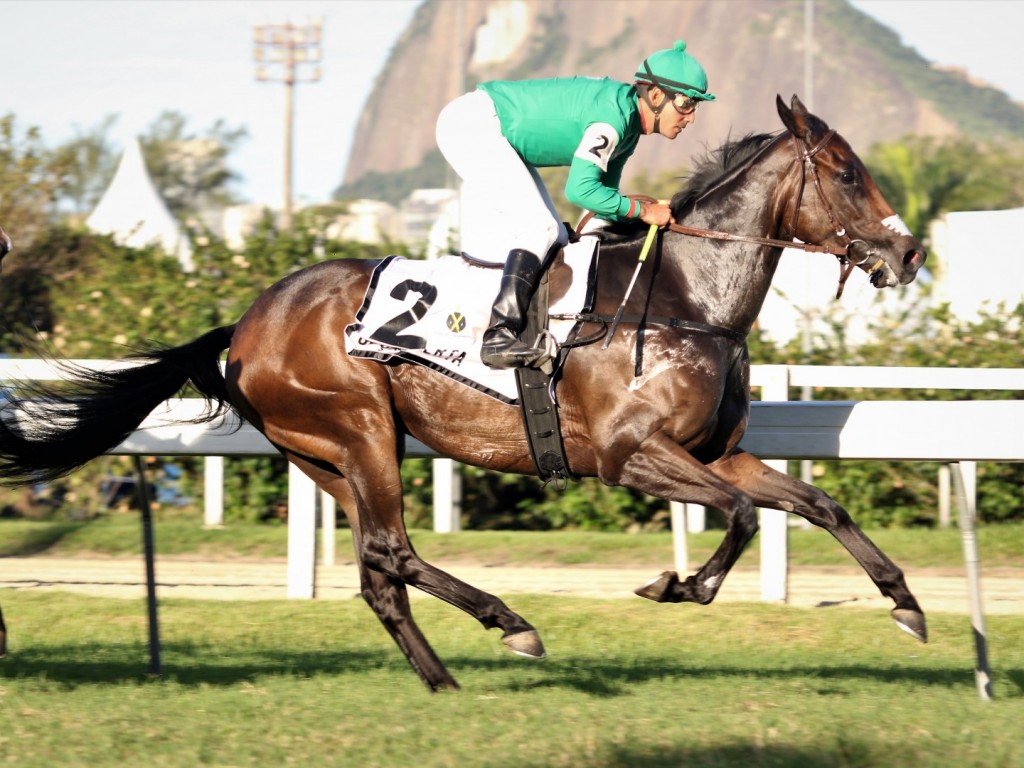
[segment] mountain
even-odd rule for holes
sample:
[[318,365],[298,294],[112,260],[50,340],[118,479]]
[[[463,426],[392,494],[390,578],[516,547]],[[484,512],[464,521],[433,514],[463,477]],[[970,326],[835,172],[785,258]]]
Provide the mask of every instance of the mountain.
[[[805,2],[796,0],[425,0],[393,49],[361,114],[338,197],[366,196],[397,201],[415,187],[444,186],[450,173],[435,147],[434,128],[437,113],[451,99],[487,79],[518,79],[583,74],[629,80],[645,56],[682,38],[704,66],[717,101],[702,108],[696,121],[673,143],[654,136],[641,141],[623,176],[623,189],[630,191],[630,181],[642,170],[651,175],[691,165],[691,159],[741,134],[781,130],[774,97],[796,94],[863,153],[874,143],[894,141],[908,134],[943,137],[960,133],[983,138],[1006,135],[1024,138],[1024,107],[993,87],[971,82],[962,73],[939,69],[902,44],[895,33],[841,0],[814,0],[811,57],[805,56]],[[812,61],[813,89],[805,88],[805,59]]]

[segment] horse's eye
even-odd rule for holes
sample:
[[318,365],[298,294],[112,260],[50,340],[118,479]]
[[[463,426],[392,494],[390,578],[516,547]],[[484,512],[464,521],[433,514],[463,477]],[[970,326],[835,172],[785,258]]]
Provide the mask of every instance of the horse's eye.
[[855,170],[851,168],[848,168],[841,172],[840,176],[840,180],[845,184],[853,184],[857,179],[857,174]]

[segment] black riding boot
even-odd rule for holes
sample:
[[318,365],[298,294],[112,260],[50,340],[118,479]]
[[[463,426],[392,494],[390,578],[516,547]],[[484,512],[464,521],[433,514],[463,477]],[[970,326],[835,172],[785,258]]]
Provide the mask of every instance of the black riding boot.
[[488,329],[484,334],[482,340],[481,359],[484,364],[495,369],[515,368],[536,364],[548,356],[545,349],[532,347],[520,341],[518,336],[526,325],[526,316],[541,270],[541,261],[534,253],[521,249],[513,249],[509,254],[501,280],[500,289],[493,306]]

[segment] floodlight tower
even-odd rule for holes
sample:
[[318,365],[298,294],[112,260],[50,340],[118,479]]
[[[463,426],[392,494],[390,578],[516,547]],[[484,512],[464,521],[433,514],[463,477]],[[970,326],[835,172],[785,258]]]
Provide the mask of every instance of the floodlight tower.
[[[293,92],[295,84],[301,82],[318,82],[321,77],[321,44],[323,25],[322,19],[317,18],[304,24],[259,25],[254,27],[254,59],[257,63],[255,78],[259,81],[283,82],[286,91],[285,114],[284,191],[281,224],[283,229],[290,229],[292,225]],[[300,69],[305,65],[314,65],[311,71],[305,73]]]

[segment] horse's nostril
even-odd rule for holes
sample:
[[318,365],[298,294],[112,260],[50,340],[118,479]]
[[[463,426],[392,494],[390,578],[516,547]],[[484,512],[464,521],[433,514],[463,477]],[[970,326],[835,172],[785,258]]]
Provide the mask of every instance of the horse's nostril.
[[907,269],[917,271],[925,262],[928,254],[922,249],[914,249],[907,252],[903,259],[903,264]]

